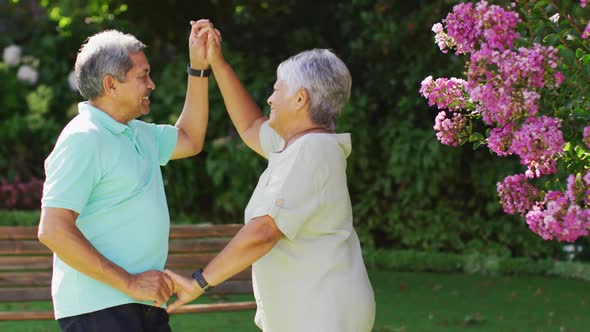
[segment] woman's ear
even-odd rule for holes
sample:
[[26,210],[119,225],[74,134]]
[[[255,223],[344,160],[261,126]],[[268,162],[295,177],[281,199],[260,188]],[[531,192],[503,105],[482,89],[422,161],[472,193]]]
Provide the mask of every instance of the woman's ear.
[[296,93],[295,97],[296,107],[298,109],[304,108],[309,102],[309,95],[306,89],[304,88],[300,88]]

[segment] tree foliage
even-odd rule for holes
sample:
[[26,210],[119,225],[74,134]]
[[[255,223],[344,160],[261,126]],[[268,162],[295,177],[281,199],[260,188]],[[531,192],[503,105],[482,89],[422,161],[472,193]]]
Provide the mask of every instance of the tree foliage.
[[[0,100],[1,108],[11,105],[10,111],[0,113],[3,123],[10,118],[21,127],[11,137],[2,137],[3,157],[0,161],[0,173],[15,175],[43,176],[42,161],[49,152],[61,128],[74,113],[75,104],[81,98],[69,89],[67,79],[78,49],[88,35],[105,28],[116,28],[133,33],[149,45],[148,53],[157,89],[152,95],[151,114],[143,120],[173,124],[182,109],[186,85],[188,19],[209,17],[223,34],[224,54],[261,108],[267,111],[266,100],[275,78],[275,67],[290,55],[311,48],[331,48],[349,66],[353,79],[352,99],[337,123],[338,131],[352,133],[354,151],[348,161],[349,184],[358,232],[364,243],[382,248],[406,248],[452,252],[476,251],[487,254],[544,257],[554,255],[556,246],[544,244],[514,218],[503,214],[494,190],[496,180],[518,169],[518,161],[500,162],[482,150],[459,150],[440,145],[432,132],[433,117],[415,89],[426,75],[459,75],[463,70],[463,61],[454,57],[440,57],[429,30],[433,21],[448,12],[457,1],[354,0],[350,1],[273,0],[261,1],[207,0],[198,3],[178,1],[98,0],[81,2],[70,0],[45,0],[40,3],[14,0],[0,5],[12,15],[0,19],[5,29],[0,40],[0,49],[12,44],[21,45],[24,52],[39,58],[39,78],[36,84],[29,85],[15,78],[16,67],[0,67],[0,74],[9,82],[13,101]],[[169,206],[173,216],[190,215],[194,219],[227,222],[241,221],[242,213],[265,163],[242,143],[232,127],[213,79],[210,85],[211,114],[204,153],[194,158],[172,162],[163,169]],[[26,96],[36,91],[43,84],[53,91],[37,128],[26,120],[36,109],[25,105]],[[23,19],[32,12],[39,14],[35,24]],[[18,29],[8,29],[18,17],[22,13]],[[40,144],[20,140],[32,134]],[[14,158],[24,158],[23,167],[15,165]],[[17,150],[19,143],[29,148]]]

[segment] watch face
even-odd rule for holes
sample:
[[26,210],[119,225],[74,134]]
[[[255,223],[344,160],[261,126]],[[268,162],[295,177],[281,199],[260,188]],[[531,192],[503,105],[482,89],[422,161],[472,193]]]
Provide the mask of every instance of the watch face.
[[202,275],[202,269],[199,269],[192,274],[193,277],[201,288],[205,291],[210,288],[212,288],[213,287],[209,286],[207,282]]

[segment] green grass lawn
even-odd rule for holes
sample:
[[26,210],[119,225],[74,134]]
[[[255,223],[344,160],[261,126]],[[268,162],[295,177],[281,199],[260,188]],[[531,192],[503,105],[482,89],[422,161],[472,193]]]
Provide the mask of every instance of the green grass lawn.
[[[431,331],[526,332],[556,331],[561,332],[590,332],[590,283],[585,281],[538,277],[486,277],[471,275],[462,275],[418,273],[407,273],[384,271],[371,271],[370,275],[374,289],[377,302],[377,314],[374,332],[427,332]],[[259,331],[253,324],[254,311],[243,312],[175,315],[171,317],[171,324],[174,332],[194,331],[205,332],[240,332]],[[57,324],[52,321],[0,323],[0,331],[17,332],[58,331]],[[39,308],[48,306],[42,303],[34,306]],[[249,297],[239,297],[238,300],[245,300]],[[196,302],[204,303],[204,299]],[[17,303],[9,307],[17,307]]]

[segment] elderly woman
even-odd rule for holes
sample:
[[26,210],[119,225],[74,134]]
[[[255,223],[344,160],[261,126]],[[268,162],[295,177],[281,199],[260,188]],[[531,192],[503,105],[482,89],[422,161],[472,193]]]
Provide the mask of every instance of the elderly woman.
[[245,144],[269,161],[245,210],[245,225],[223,250],[202,270],[196,270],[191,280],[166,270],[175,282],[178,300],[169,306],[169,312],[199,296],[207,290],[252,265],[254,294],[257,302],[256,325],[266,332],[370,332],[374,323],[375,307],[373,293],[362,258],[359,240],[353,226],[353,219],[346,175],[346,160],[351,152],[350,134],[335,134],[335,119],[350,97],[351,77],[345,64],[329,50],[317,49],[303,52],[288,59],[278,66],[274,91],[267,101],[270,106],[270,117],[265,117],[239,81],[233,70],[225,61],[220,50],[220,34],[216,31],[210,30],[201,34],[208,39],[207,58],[214,73],[230,117]]

